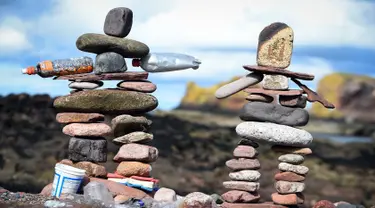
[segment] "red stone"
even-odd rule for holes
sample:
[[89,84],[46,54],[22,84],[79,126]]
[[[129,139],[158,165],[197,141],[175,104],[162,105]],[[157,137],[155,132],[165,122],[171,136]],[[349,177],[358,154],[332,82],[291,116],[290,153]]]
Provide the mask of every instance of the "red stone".
[[303,181],[305,180],[305,176],[301,175],[291,172],[281,172],[279,173],[278,173],[274,176],[275,180],[280,181],[299,182]]
[[337,207],[331,202],[326,200],[320,200],[322,201],[318,201],[313,207],[314,208],[333,208]]
[[257,150],[254,147],[250,146],[243,145],[239,145],[234,149],[233,154],[233,156],[239,158],[241,157],[246,158],[255,158],[258,154]]
[[244,191],[234,190],[232,190],[222,194],[221,198],[222,197],[224,201],[232,203],[243,203],[258,202],[260,198],[260,195],[256,192],[252,192],[252,193]]
[[279,95],[290,96],[295,96],[302,95],[303,91],[301,90],[296,89],[284,90],[268,90],[261,88],[247,88],[243,91],[252,94],[256,93],[260,93],[265,94],[271,96]]
[[312,80],[314,79],[314,75],[303,73],[293,72],[285,69],[273,67],[265,66],[250,65],[246,65],[242,67],[246,69],[246,70],[263,73],[263,74],[276,75],[283,75],[287,77],[300,79],[305,80]]
[[273,193],[271,196],[273,202],[277,204],[284,205],[293,205],[302,204],[304,201],[304,196],[302,193],[292,194],[285,194]]
[[226,166],[233,171],[250,169],[251,170],[256,170],[260,168],[260,163],[258,159],[252,159],[240,158],[238,159],[233,159],[229,160],[226,162]]
[[73,123],[90,123],[100,121],[104,121],[104,115],[96,113],[59,113],[56,115],[56,119],[58,123],[66,124]]

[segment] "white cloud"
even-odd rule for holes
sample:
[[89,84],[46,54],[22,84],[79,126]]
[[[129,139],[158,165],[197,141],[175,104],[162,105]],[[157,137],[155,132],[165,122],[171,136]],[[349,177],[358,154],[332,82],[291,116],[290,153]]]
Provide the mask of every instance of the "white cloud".
[[366,47],[375,47],[375,41],[370,34],[375,33],[375,25],[367,19],[369,14],[375,10],[374,6],[368,2],[349,0],[307,0],[303,1],[293,0],[276,1],[272,0],[258,0],[248,1],[236,0],[230,1],[218,0],[191,0],[187,1],[179,0],[142,1],[142,4],[137,0],[110,0],[106,1],[94,0],[84,0],[78,2],[74,0],[55,1],[52,9],[38,20],[34,29],[42,35],[54,36],[54,39],[64,37],[64,41],[59,44],[69,44],[73,47],[76,38],[81,34],[87,32],[102,32],[103,25],[106,13],[113,7],[124,6],[131,8],[134,12],[134,20],[133,29],[129,37],[145,42],[154,49],[162,48],[167,49],[181,49],[195,47],[256,47],[259,32],[270,23],[280,21],[288,24],[295,30],[295,45],[348,45]]
[[23,26],[25,26],[19,18],[15,17],[7,17],[1,22],[0,23],[0,55],[11,55],[17,52],[23,51],[31,48],[31,44],[27,36],[26,27]]

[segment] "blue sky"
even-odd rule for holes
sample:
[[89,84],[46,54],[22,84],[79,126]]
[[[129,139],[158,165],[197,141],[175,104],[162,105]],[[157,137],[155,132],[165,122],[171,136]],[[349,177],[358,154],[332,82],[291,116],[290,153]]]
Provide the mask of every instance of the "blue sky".
[[[374,76],[375,54],[375,1],[345,0],[251,0],[234,0],[230,1],[218,0],[201,1],[197,0],[145,0],[141,1],[137,0],[40,0],[36,1],[20,0],[1,0],[0,5],[0,68],[2,79],[0,83],[0,95],[25,92],[33,94],[45,93],[55,96],[66,94],[70,91],[66,81],[55,81],[34,76],[22,75],[20,69],[44,60],[86,56],[95,57],[95,55],[76,50],[75,42],[78,36],[87,32],[102,33],[106,13],[112,8],[122,6],[131,8],[134,13],[133,28],[128,37],[146,43],[153,52],[170,52],[185,53],[195,56],[203,61],[200,69],[166,73],[150,74],[150,80],[158,85],[158,90],[153,94],[159,99],[160,109],[170,109],[177,106],[185,91],[186,82],[193,81],[202,86],[209,86],[236,76],[246,75],[247,71],[242,69],[242,65],[256,63],[256,49],[259,32],[266,26],[273,22],[285,22],[293,28],[295,37],[293,58],[290,70],[315,74],[317,79],[306,84],[315,89],[320,78],[334,72],[342,72]],[[131,67],[131,60],[127,60],[129,71],[138,71],[141,69]],[[106,82],[104,86],[113,87],[116,82]]]

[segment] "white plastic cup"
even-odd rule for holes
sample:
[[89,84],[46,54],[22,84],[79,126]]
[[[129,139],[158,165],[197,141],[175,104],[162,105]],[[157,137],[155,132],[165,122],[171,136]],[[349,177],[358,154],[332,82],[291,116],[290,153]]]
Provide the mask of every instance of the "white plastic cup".
[[56,197],[58,198],[62,195],[60,194],[64,194],[68,193],[73,194],[77,193],[78,190],[83,180],[86,171],[82,169],[74,168],[74,167],[58,163],[58,164],[55,165],[55,172],[53,184],[53,187],[51,195]]

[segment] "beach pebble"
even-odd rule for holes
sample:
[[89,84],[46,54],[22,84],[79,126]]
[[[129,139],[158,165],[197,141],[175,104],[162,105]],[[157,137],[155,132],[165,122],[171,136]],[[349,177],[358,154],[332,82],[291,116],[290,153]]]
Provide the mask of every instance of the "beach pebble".
[[117,173],[123,176],[127,177],[134,176],[134,175],[137,176],[150,177],[151,172],[152,168],[150,164],[134,161],[124,161],[119,164],[116,170]]
[[68,88],[81,90],[86,89],[90,89],[90,90],[98,88],[102,86],[103,86],[104,83],[100,81],[95,81],[91,82],[72,82],[67,86],[70,87]]
[[264,89],[273,90],[287,90],[289,87],[289,81],[288,77],[281,75],[265,75],[263,80],[262,85]]
[[132,143],[128,144],[126,144],[122,145],[118,152],[114,157],[113,160],[117,162],[128,161],[137,161],[149,163],[156,161],[158,157],[158,149],[154,147],[151,146]]
[[131,9],[124,7],[116,7],[118,8],[111,9],[106,16],[103,29],[105,34],[111,36],[113,36],[123,38],[127,36],[130,32],[132,28],[133,20],[133,13]]
[[123,115],[119,115],[114,118],[113,118],[111,122],[113,131],[115,137],[119,137],[133,132],[139,131],[143,131],[143,132],[147,131],[150,127],[152,123],[152,121],[142,116],[133,116],[125,114]]
[[65,134],[70,136],[74,136],[99,137],[106,136],[110,135],[112,130],[111,127],[106,124],[102,123],[73,123],[65,126],[62,131]]
[[249,95],[246,98],[246,100],[250,101],[270,103],[273,102],[274,98],[274,97],[264,94],[258,93],[253,93]]
[[215,93],[215,97],[219,99],[225,98],[238,92],[250,86],[254,85],[258,83],[263,80],[263,75],[260,73],[251,73],[241,78],[223,86],[218,89]]
[[236,133],[241,137],[261,142],[267,142],[273,144],[281,145],[286,146],[307,146],[312,142],[313,138],[311,134],[304,130],[294,128],[288,126],[270,123],[256,122],[244,122],[237,125],[236,129]]
[[296,165],[302,164],[304,161],[304,157],[300,155],[296,154],[285,154],[280,156],[279,156],[278,160],[281,162],[284,162]]
[[285,146],[275,145],[271,147],[272,150],[276,152],[284,153],[288,154],[292,154],[307,155],[312,154],[312,150],[309,148],[291,147]]
[[153,140],[153,135],[145,132],[137,131],[125,135],[123,136],[118,137],[112,140],[116,144],[120,144],[139,143],[145,143],[149,142]]
[[91,123],[100,121],[104,121],[104,115],[96,113],[69,113],[65,112],[63,113],[58,113],[56,116],[56,121],[59,123],[65,124],[74,123]]
[[234,149],[233,154],[233,156],[239,158],[255,158],[258,154],[257,150],[254,147],[250,146],[243,145],[239,145]]
[[259,171],[251,170],[240,170],[242,171],[233,172],[229,173],[229,176],[231,180],[244,181],[250,181],[254,182],[259,180],[261,176],[260,172]]
[[306,96],[298,95],[300,96],[296,95],[298,96],[279,96],[279,101],[280,105],[288,107],[299,108],[305,108],[306,106],[307,101],[307,97]]
[[283,162],[280,162],[278,166],[279,170],[284,171],[288,171],[303,175],[307,174],[309,170],[308,167],[300,165],[295,165]]
[[260,164],[258,159],[250,159],[240,158],[238,159],[233,159],[226,161],[226,166],[233,171],[245,170],[249,169],[250,170],[256,170],[260,168]]
[[172,189],[161,187],[154,195],[154,200],[158,201],[173,202],[177,200],[176,192]]
[[277,181],[275,184],[275,189],[276,189],[278,193],[283,194],[289,194],[294,193],[303,192],[305,188],[305,184],[301,182],[295,182],[281,181]]
[[112,73],[118,73],[125,72],[127,69],[126,63],[124,57],[114,52],[106,52],[100,54],[96,56],[94,71],[95,74]]
[[300,182],[305,180],[305,176],[303,175],[295,174],[297,173],[286,171],[288,172],[280,172],[276,174],[275,173],[274,179],[277,181],[283,181],[296,182]]
[[293,205],[302,204],[304,201],[304,195],[301,193],[285,194],[273,193],[271,196],[273,202],[277,204],[286,205]]
[[254,192],[252,193],[244,191],[234,190],[232,190],[222,194],[222,198],[227,202],[234,203],[248,203],[252,202],[254,203],[259,201],[260,197],[260,196],[258,193]]
[[211,208],[213,203],[213,198],[210,196],[200,192],[194,192],[187,195],[186,196],[183,201],[181,208]]
[[238,181],[225,181],[224,183],[223,181],[223,186],[228,189],[235,190],[240,190],[244,191],[253,192],[258,190],[260,185],[256,182]]
[[157,86],[151,82],[146,80],[142,81],[123,81],[119,83],[118,83],[117,87],[121,89],[146,93],[150,93],[154,92],[157,88]]

